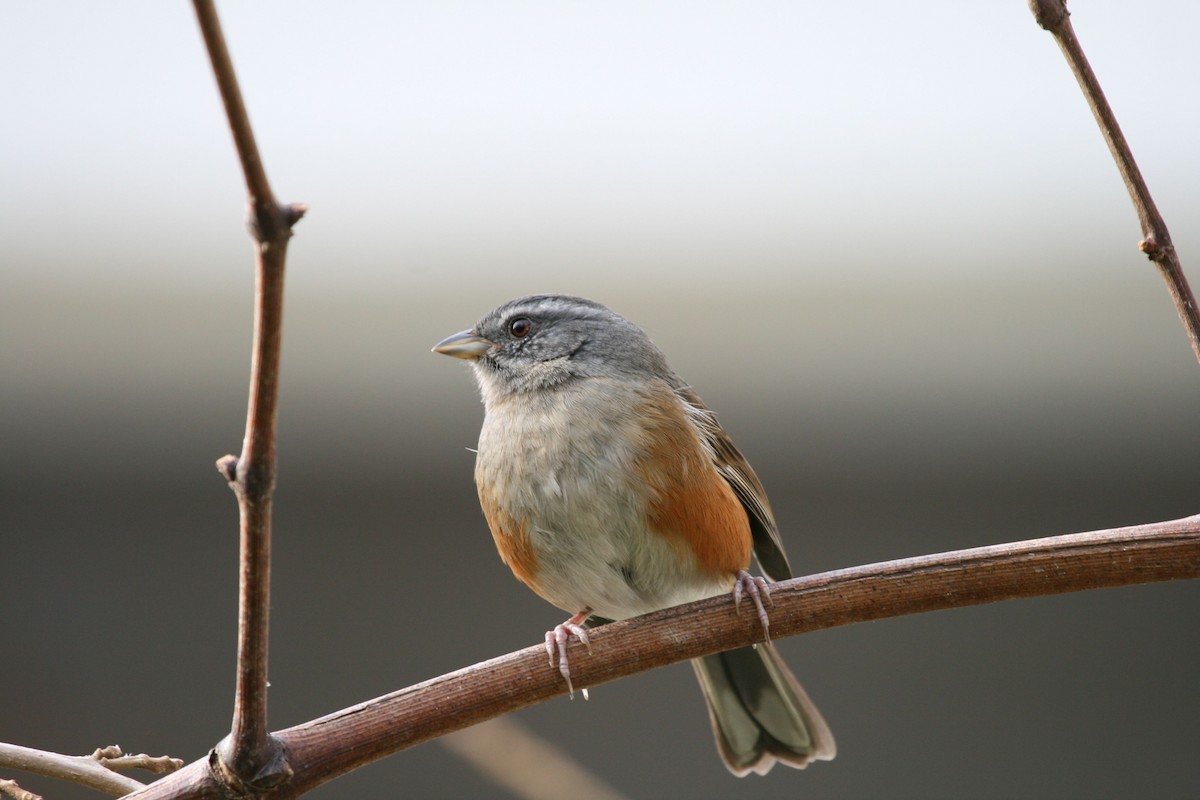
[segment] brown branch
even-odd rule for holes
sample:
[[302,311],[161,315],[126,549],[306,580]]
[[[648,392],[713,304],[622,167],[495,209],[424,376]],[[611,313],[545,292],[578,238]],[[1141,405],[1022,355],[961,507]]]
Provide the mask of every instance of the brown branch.
[[292,226],[305,214],[304,205],[280,206],[271,191],[212,0],[194,0],[194,5],[243,170],[249,196],[249,226],[256,243],[256,290],[250,386],[243,451],[239,457],[225,456],[217,464],[237,496],[240,514],[240,555],[238,661],[233,720],[229,737],[218,746],[214,767],[236,794],[266,787],[286,778],[289,773],[281,746],[268,734],[267,680],[271,531],[271,501],[275,480],[276,417],[282,323],[284,268]]
[[[270,542],[270,504],[275,472],[275,431],[284,262],[291,228],[304,212],[303,206],[280,206],[270,191],[212,2],[194,0],[249,190],[251,228],[258,246],[254,345],[245,442],[241,457],[225,456],[218,464],[238,496],[242,525],[238,679],[232,735],[207,757],[138,792],[140,797],[295,797],[347,771],[422,742],[566,692],[540,645],[465,669],[272,735],[267,733],[266,683]],[[1024,542],[861,567],[790,581],[775,588],[772,629],[780,637],[868,620],[1008,599],[1200,576],[1200,516],[1174,522]],[[596,685],[659,666],[752,643],[761,632],[752,615],[734,614],[729,598],[716,598],[608,626],[593,633],[593,655],[576,651],[572,669],[582,685]],[[1055,35],[1071,63],[1108,140],[1143,223],[1143,249],[1162,268],[1200,359],[1200,317],[1161,219],[1072,32],[1061,0],[1030,0],[1039,21]]]
[[1140,224],[1143,238],[1138,246],[1158,267],[1186,330],[1194,354],[1200,361],[1200,310],[1182,269],[1181,263],[1165,223],[1155,204],[1126,139],[1074,32],[1065,0],[1029,0],[1030,8],[1038,24],[1054,36],[1081,88],[1105,139],[1134,205]]
[[119,745],[112,745],[95,750],[90,757],[100,763],[108,769],[115,771],[133,769],[140,769],[159,774],[165,774],[173,772],[181,768],[185,764],[181,759],[165,756],[152,757],[145,753],[133,755],[125,753]]
[[[868,565],[795,579],[772,586],[771,628],[776,638],[866,621],[944,609],[1085,590],[1200,577],[1200,519],[1199,515],[1175,521],[1025,541]],[[411,746],[565,693],[567,688],[540,644],[399,691],[277,733],[288,752],[295,774],[266,795],[272,798],[293,798],[346,772]],[[762,634],[753,614],[735,612],[729,597],[716,597],[593,630],[591,655],[581,648],[572,650],[572,673],[581,685],[595,686],[642,671],[755,642]],[[203,760],[144,789],[138,798],[220,797]]]
[[28,791],[20,787],[15,781],[8,779],[0,779],[0,796],[7,796],[15,800],[43,800],[42,796]]
[[75,756],[56,753],[0,742],[0,769],[12,769],[65,781],[90,788],[115,797],[122,796],[145,787],[141,782],[112,771],[93,755]]

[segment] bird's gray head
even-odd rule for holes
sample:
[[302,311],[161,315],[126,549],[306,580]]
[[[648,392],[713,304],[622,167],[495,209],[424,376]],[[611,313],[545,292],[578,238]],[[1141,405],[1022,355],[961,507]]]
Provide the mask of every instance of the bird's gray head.
[[595,377],[670,375],[664,356],[640,328],[597,302],[573,296],[548,294],[524,297],[507,302],[485,315],[475,327],[447,338],[433,348],[434,352],[471,360],[484,391],[523,392],[559,386],[574,380]]

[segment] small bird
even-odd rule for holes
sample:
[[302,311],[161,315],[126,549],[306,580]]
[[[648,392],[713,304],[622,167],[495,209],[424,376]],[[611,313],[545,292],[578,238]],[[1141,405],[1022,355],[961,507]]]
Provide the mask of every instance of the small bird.
[[[481,505],[503,562],[538,595],[573,616],[546,634],[547,651],[570,686],[567,646],[573,636],[588,644],[586,623],[619,620],[727,592],[752,598],[766,631],[768,619],[761,600],[770,596],[765,581],[748,573],[752,550],[765,574],[776,581],[792,575],[764,489],[749,464],[696,393],[673,372],[662,353],[639,327],[595,301],[548,293],[515,299],[489,312],[473,327],[438,342],[433,352],[471,361],[486,412],[477,448],[475,478]],[[763,643],[693,660],[721,756],[734,775],[766,774],[777,761],[795,767],[835,757],[836,747],[830,729],[769,640]]]

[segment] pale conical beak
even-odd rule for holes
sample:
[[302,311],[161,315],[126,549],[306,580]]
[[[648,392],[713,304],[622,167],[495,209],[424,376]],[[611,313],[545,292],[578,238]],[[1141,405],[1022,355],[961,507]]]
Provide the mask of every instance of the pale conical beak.
[[479,335],[474,330],[470,329],[455,334],[439,342],[432,348],[433,352],[461,359],[474,360],[483,356],[488,350],[494,346],[493,342]]

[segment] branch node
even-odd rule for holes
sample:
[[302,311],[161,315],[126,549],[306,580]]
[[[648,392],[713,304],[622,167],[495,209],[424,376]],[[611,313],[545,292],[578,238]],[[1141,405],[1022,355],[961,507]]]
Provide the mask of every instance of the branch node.
[[125,755],[122,749],[119,745],[112,745],[102,748],[98,748],[90,755],[94,760],[101,761],[108,759],[123,757]]
[[1029,0],[1029,7],[1040,27],[1053,33],[1059,30],[1066,21],[1070,14],[1066,7],[1066,0]]
[[252,196],[247,206],[246,219],[246,227],[251,236],[265,251],[275,244],[286,241],[292,234],[292,228],[304,215],[308,209],[307,204],[297,203],[281,205],[272,200],[267,203]]
[[234,455],[226,455],[216,460],[216,467],[219,473],[231,484],[236,483],[237,477],[238,457]]
[[294,773],[286,758],[286,753],[281,741],[272,735],[266,741],[265,752],[256,754],[263,758],[260,766],[244,765],[253,770],[253,774],[245,778],[226,759],[221,750],[230,750],[230,739],[226,738],[211,751],[208,758],[208,764],[213,778],[224,790],[226,796],[238,800],[252,800],[261,797],[266,791],[291,779]]
[[1151,234],[1138,243],[1138,249],[1143,253],[1152,261],[1160,263],[1167,259],[1174,248],[1172,244],[1168,243],[1161,243],[1158,237],[1153,234]]

